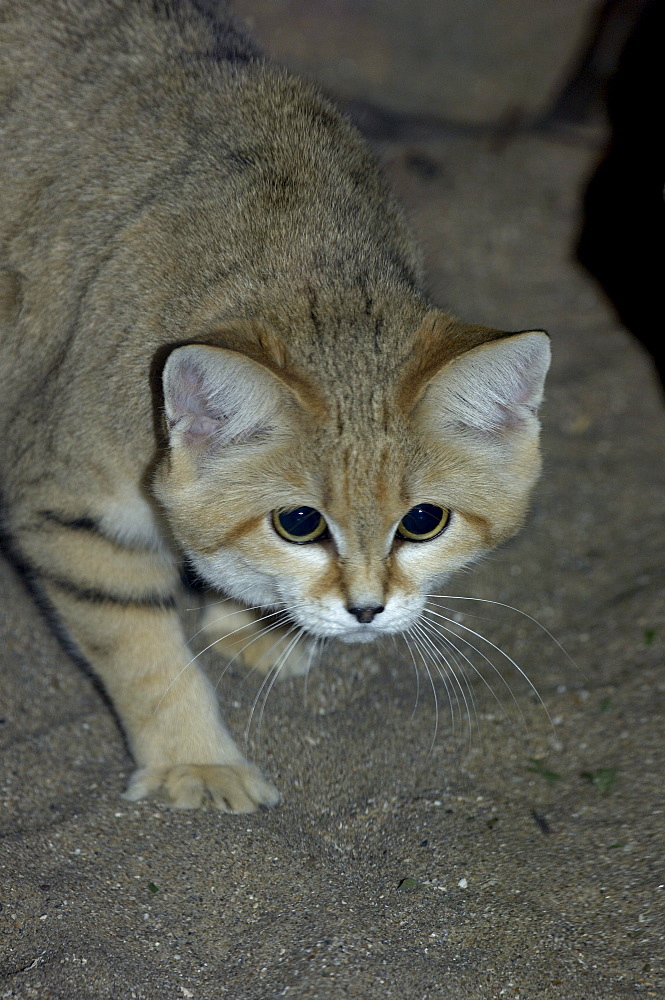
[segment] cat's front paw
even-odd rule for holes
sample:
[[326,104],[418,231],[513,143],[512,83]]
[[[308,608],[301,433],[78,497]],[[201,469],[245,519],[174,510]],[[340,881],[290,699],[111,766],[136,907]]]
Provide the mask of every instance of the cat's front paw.
[[291,629],[279,627],[271,635],[261,636],[245,646],[238,657],[246,668],[267,676],[273,670],[280,679],[307,675],[313,656],[314,645],[312,640],[301,636],[296,644],[292,643]]
[[124,797],[131,801],[156,795],[164,796],[172,807],[184,809],[197,809],[209,804],[223,812],[236,813],[249,813],[255,811],[261,806],[272,807],[278,804],[280,796],[275,786],[265,779],[255,766],[245,761],[223,765],[182,764],[167,768],[140,768],[131,777]]
[[232,662],[241,663],[253,671],[266,675],[274,670],[279,678],[307,675],[314,651],[314,641],[301,633],[297,638],[291,622],[280,623],[276,613],[257,617],[253,612],[233,602],[225,601],[221,607],[217,604],[209,604],[204,611],[201,630],[205,635],[206,641]]

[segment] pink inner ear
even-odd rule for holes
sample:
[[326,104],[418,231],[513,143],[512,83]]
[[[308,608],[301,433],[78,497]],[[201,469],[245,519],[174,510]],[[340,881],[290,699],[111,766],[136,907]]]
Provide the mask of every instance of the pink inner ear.
[[189,359],[178,359],[178,362],[169,373],[169,377],[166,386],[166,402],[170,428],[175,426],[188,414],[208,415],[209,407],[204,404],[204,399],[207,403],[207,395],[204,385],[204,374],[198,365],[194,363]]
[[190,437],[210,437],[219,427],[219,422],[209,416],[202,414],[195,415],[187,429],[187,435]]
[[514,360],[514,379],[506,379],[508,402],[518,405],[525,405],[531,410],[535,412],[542,399],[544,378],[549,366],[549,349],[546,340],[539,339],[534,342],[530,349],[526,349],[522,355],[517,355]]
[[210,392],[205,380],[205,373],[196,360],[186,356],[175,359],[169,370],[165,388],[169,429],[173,430],[179,426],[185,440],[191,443],[210,439],[219,432],[222,421],[220,414],[210,398]]
[[202,444],[217,449],[227,445],[259,440],[272,434],[279,422],[278,418],[284,390],[279,387],[273,375],[256,363],[243,356],[227,350],[200,345],[190,345],[175,350],[166,363],[163,376],[165,410],[170,433],[185,443]]

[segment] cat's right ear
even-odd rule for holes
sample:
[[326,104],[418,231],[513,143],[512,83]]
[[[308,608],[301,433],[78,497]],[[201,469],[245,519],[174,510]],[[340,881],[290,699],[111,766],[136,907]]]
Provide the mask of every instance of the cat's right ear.
[[165,414],[171,445],[184,445],[206,453],[213,453],[230,446],[257,443],[276,434],[283,425],[286,412],[295,405],[295,399],[287,387],[265,367],[242,354],[222,348],[199,345],[190,345],[175,349],[167,360],[162,377]]

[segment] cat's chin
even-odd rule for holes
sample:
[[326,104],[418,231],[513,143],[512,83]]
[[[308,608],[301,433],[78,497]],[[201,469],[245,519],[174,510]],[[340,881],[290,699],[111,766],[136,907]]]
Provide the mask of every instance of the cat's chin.
[[303,625],[308,635],[314,639],[332,639],[349,645],[373,643],[382,637],[400,634],[404,629],[389,629],[366,625],[354,628],[344,629],[328,629],[324,627],[308,626]]
[[335,635],[335,638],[349,645],[362,644],[370,643],[376,641],[383,634],[380,630],[375,630],[369,633],[359,630],[350,634]]

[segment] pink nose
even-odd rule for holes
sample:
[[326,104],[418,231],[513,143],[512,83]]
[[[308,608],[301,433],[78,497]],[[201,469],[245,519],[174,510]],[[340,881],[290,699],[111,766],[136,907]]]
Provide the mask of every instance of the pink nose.
[[383,606],[376,605],[374,606],[356,607],[348,608],[349,613],[354,616],[355,616],[359,623],[371,623],[375,616],[379,614],[384,610]]

